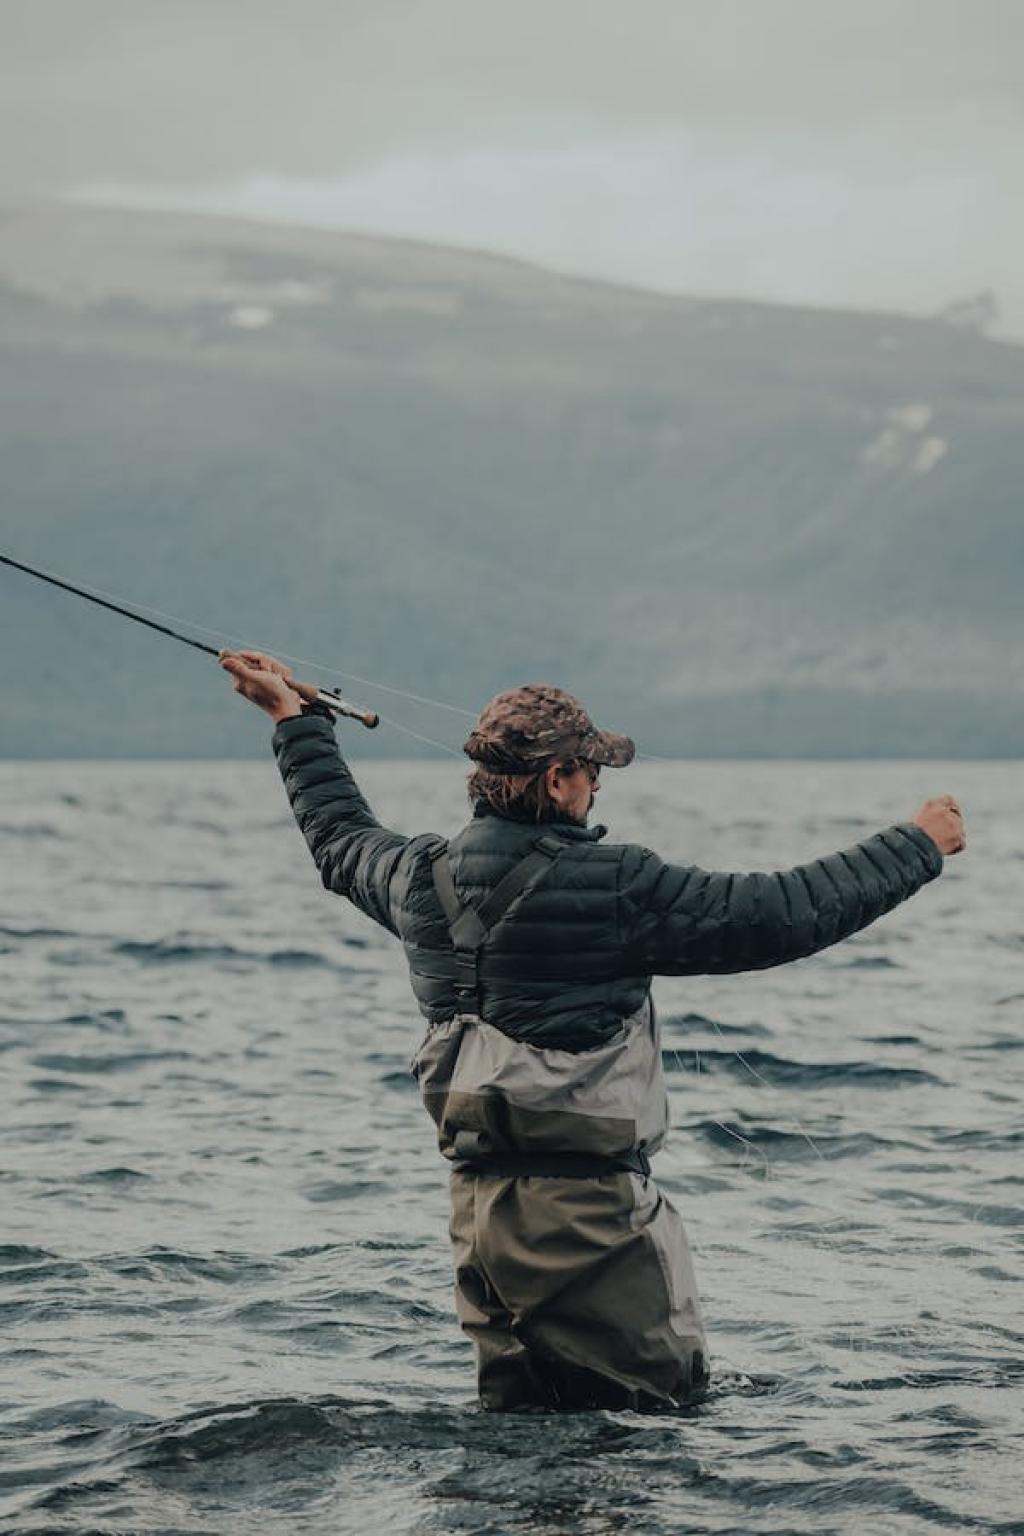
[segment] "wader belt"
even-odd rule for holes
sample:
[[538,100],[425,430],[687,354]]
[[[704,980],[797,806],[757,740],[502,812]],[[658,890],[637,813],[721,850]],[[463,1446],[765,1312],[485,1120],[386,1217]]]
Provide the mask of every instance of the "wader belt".
[[483,1176],[514,1178],[519,1177],[546,1177],[593,1178],[621,1171],[636,1173],[646,1178],[651,1175],[651,1164],[643,1149],[634,1149],[620,1154],[603,1157],[594,1154],[497,1152],[485,1158],[471,1160],[459,1159],[453,1163],[457,1171]]
[[541,837],[530,853],[511,869],[477,907],[462,904],[456,894],[446,843],[430,853],[435,890],[447,920],[455,960],[454,987],[460,1011],[481,1014],[479,967],[480,954],[485,940],[516,899],[523,894],[544,874],[565,846],[555,838]]

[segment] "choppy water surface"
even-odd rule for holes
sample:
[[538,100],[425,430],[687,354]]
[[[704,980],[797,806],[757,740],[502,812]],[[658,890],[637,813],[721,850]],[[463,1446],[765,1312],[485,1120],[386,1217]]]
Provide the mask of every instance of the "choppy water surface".
[[[684,1214],[696,1253],[717,1378],[709,1403],[693,1414],[485,1417],[474,1406],[471,1354],[451,1314],[445,1176],[406,1066],[420,1032],[397,945],[320,886],[270,761],[252,764],[0,764],[0,1071],[3,1075],[0,1261],[0,1511],[11,1531],[605,1533],[1023,1531],[1024,1322],[1021,1318],[1024,1042],[1024,796],[1020,764],[656,764],[608,775],[598,804],[614,835],[711,868],[773,868],[836,849],[911,813],[927,793],[957,792],[967,812],[971,849],[917,898],[847,945],[779,972],[658,982],[675,1131],[656,1171]],[[360,777],[382,819],[407,831],[454,831],[463,816],[459,767],[366,764]]]

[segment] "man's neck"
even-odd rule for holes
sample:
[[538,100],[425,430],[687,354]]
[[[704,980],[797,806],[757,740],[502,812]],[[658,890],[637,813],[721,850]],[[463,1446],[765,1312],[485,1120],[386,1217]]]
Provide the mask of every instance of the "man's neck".
[[473,812],[474,817],[491,816],[523,824],[540,827],[557,825],[587,828],[587,817],[580,819],[561,812],[553,813],[538,822],[530,812],[518,812],[514,810],[499,811],[485,802],[481,801],[475,804]]

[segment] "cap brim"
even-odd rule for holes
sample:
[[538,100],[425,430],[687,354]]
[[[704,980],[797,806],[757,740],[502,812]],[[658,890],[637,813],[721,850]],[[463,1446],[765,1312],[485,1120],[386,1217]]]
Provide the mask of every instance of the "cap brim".
[[602,731],[595,731],[581,741],[579,750],[581,756],[598,765],[612,767],[624,767],[631,763],[635,755],[635,745],[632,739],[625,735]]

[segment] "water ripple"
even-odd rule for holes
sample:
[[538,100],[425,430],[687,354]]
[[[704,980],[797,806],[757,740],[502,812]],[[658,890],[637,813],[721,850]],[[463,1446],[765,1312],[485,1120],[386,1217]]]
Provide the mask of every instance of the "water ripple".
[[[674,1129],[655,1167],[688,1226],[710,1332],[713,1378],[706,1402],[679,1414],[484,1415],[474,1406],[471,1349],[452,1317],[445,1174],[406,1067],[421,1030],[399,949],[324,889],[296,834],[271,762],[0,765],[5,912],[0,916],[5,982],[0,1034],[4,1081],[0,1335],[0,1523],[15,1536],[56,1531],[183,1536],[389,1530],[396,1536],[602,1536],[695,1533],[818,1536],[856,1529],[909,1536],[964,1530],[1022,1536],[1016,1430],[1024,1415],[1020,1105],[1024,1102],[1019,914],[1024,908],[1024,861],[996,840],[848,947],[774,971],[656,981]],[[925,764],[691,764],[643,766],[606,791],[622,797],[618,834],[711,869],[819,854],[837,837],[886,824],[910,797],[946,787]],[[452,831],[464,817],[464,785],[445,766],[365,763],[359,778],[386,825]],[[983,826],[1004,826],[1020,768],[961,763],[956,786]]]

